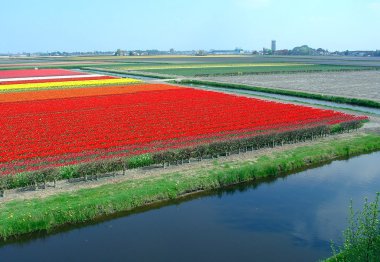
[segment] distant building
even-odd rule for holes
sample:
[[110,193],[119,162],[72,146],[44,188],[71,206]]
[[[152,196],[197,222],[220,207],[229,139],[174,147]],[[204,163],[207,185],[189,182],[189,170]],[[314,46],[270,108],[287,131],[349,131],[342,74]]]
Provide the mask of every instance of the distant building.
[[276,40],[272,40],[271,47],[272,53],[273,55],[276,51]]
[[244,50],[240,48],[236,48],[233,50],[215,50],[213,49],[208,52],[209,54],[216,55],[236,55],[243,54],[244,52]]
[[119,49],[117,49],[117,50],[114,54],[114,56],[126,56],[127,54],[127,52],[123,50]]
[[289,55],[290,53],[290,51],[286,49],[282,49],[284,50],[276,50],[276,55]]
[[270,49],[268,49],[264,47],[262,51],[262,54],[265,55],[272,55],[272,50]]
[[207,54],[208,53],[204,50],[200,50],[196,51],[194,55],[197,56],[206,56]]

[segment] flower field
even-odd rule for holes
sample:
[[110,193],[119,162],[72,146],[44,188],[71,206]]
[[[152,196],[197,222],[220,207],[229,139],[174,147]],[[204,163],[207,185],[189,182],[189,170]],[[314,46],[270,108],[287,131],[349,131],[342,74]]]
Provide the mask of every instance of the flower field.
[[134,79],[128,79],[124,78],[120,79],[114,78],[116,79],[111,79],[105,78],[107,79],[89,80],[66,81],[55,82],[25,83],[18,84],[0,85],[0,91],[16,90],[25,89],[53,88],[72,87],[98,86],[107,85],[119,85],[137,83],[142,82]]
[[[0,84],[0,85],[4,85],[23,84],[40,83],[61,82],[64,80],[67,81],[83,81],[83,77],[75,77],[71,76],[67,78],[63,77],[40,77],[26,78],[22,78],[14,79],[16,78],[6,79],[7,80],[6,82],[4,78]],[[115,79],[115,77],[109,76],[96,76],[88,75],[90,76],[86,76],[85,80],[98,80],[111,79]],[[11,80],[13,81],[8,81]]]
[[[26,83],[13,83],[0,85],[0,99],[0,174],[4,175],[55,167],[102,160],[130,157],[147,153],[158,154],[165,152],[188,149],[198,149],[204,145],[214,146],[218,142],[225,152],[233,150],[234,145],[230,141],[251,141],[246,147],[258,142],[258,137],[272,141],[278,140],[282,134],[281,141],[298,140],[302,137],[323,135],[329,132],[328,127],[338,124],[345,124],[363,120],[366,117],[358,117],[329,110],[323,110],[310,107],[268,101],[164,84],[144,84],[137,80],[104,77],[104,79],[74,79],[77,71],[70,75],[66,70],[62,70],[62,75],[66,77],[57,82],[44,82],[42,71],[37,73],[28,71],[26,76],[19,72],[0,72],[0,78],[31,77]],[[60,70],[48,71],[46,76],[59,75]],[[38,80],[32,79],[38,75]]]
[[98,87],[84,88],[64,89],[42,90],[37,92],[33,91],[17,92],[0,93],[0,102],[11,102],[40,100],[55,99],[72,98],[76,97],[99,96],[109,95],[124,94],[141,92],[152,91],[166,90],[171,89],[176,89],[181,88],[175,86],[155,84],[156,85],[144,84],[137,85],[133,85],[125,86],[126,85],[116,86]]
[[37,77],[64,76],[75,76],[86,75],[86,73],[75,71],[60,69],[40,69],[38,70],[29,69],[25,70],[6,70],[0,71],[0,79],[18,78]]

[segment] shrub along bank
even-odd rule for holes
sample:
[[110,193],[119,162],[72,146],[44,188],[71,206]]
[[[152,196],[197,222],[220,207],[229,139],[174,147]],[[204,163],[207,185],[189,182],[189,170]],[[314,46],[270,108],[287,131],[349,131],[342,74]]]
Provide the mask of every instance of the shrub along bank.
[[371,203],[366,198],[363,208],[360,212],[355,212],[353,208],[353,204],[351,200],[349,211],[348,226],[344,231],[343,234],[344,241],[342,246],[338,248],[333,244],[332,245],[333,256],[325,261],[330,262],[336,261],[347,262],[359,262],[380,261],[380,212],[379,207],[380,197],[380,193],[377,193],[375,200]]

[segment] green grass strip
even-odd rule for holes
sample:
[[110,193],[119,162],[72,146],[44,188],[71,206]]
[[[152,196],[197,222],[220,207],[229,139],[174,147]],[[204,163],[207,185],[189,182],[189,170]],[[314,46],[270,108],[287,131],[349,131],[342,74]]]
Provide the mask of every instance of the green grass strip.
[[199,80],[182,80],[178,82],[181,84],[205,85],[208,86],[225,88],[232,89],[237,89],[254,91],[258,92],[275,94],[292,96],[296,97],[307,98],[345,104],[349,104],[354,105],[375,108],[380,108],[380,102],[375,101],[366,99],[352,98],[336,96],[327,95],[288,90],[262,87],[258,87],[240,84],[224,83]]
[[192,77],[196,76],[200,77],[215,76],[223,76],[246,75],[276,74],[312,73],[323,72],[345,72],[369,70],[380,70],[376,67],[352,66],[324,65],[311,64],[297,65],[298,64],[291,65],[291,64],[284,66],[252,66],[240,64],[235,66],[217,67],[207,67],[200,65],[199,67],[185,68],[181,68],[180,64],[176,67],[163,69],[157,68],[144,69],[144,68],[139,69],[139,67],[133,70],[140,70],[146,72]]
[[146,73],[134,71],[117,70],[111,69],[98,68],[90,67],[86,67],[81,69],[89,71],[94,71],[97,73],[114,73],[129,76],[137,76],[150,78],[161,79],[169,79],[174,77],[172,77],[163,75],[159,75],[152,73]]
[[321,142],[315,145],[306,146],[275,153],[270,156],[263,156],[254,161],[247,161],[238,163],[232,162],[221,164],[216,163],[211,169],[192,170],[192,175],[184,173],[169,173],[159,177],[130,180],[114,184],[109,184],[94,188],[85,189],[68,193],[63,193],[40,199],[22,200],[15,200],[10,202],[0,203],[0,237],[5,239],[10,237],[38,231],[48,231],[60,226],[81,223],[93,220],[98,217],[122,211],[126,211],[152,203],[165,200],[174,199],[187,193],[213,189],[270,176],[276,176],[294,171],[312,165],[321,164],[334,159],[380,150],[380,136],[373,134],[362,134],[350,138]]

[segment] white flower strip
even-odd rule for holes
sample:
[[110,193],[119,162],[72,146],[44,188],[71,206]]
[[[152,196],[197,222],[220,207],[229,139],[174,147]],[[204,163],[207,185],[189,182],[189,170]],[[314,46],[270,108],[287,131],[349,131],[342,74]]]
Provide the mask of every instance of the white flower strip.
[[19,81],[38,80],[43,80],[62,79],[67,79],[82,78],[101,77],[105,76],[106,75],[94,74],[90,74],[88,75],[73,75],[57,76],[53,76],[37,77],[33,77],[15,78],[10,78],[0,79],[0,82],[6,82]]

